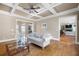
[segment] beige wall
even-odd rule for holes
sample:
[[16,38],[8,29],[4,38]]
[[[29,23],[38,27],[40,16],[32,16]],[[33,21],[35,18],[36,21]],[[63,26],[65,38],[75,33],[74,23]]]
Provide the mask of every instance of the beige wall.
[[59,18],[54,18],[50,17],[52,18],[45,19],[35,23],[35,29],[36,27],[35,31],[41,33],[43,32],[42,25],[44,23],[48,24],[47,25],[47,31],[52,34],[53,38],[57,39],[58,41],[60,36],[58,35],[60,34],[59,27]]
[[14,17],[3,15],[0,14],[0,42],[2,40],[11,39],[15,37],[15,32],[16,20]]
[[59,17],[60,21],[60,25],[69,24],[76,24],[76,15],[66,15],[68,16],[63,16]]
[[[18,19],[18,21],[22,22],[20,23],[25,23],[26,24],[26,28],[30,22],[31,24],[31,21],[24,21],[24,19],[20,19],[19,17],[19,19],[15,17],[5,15],[1,14],[0,15],[0,42],[9,41],[10,40],[14,40],[14,39],[16,35],[16,22],[17,24],[16,20]],[[26,35],[27,33],[27,27],[26,29]]]

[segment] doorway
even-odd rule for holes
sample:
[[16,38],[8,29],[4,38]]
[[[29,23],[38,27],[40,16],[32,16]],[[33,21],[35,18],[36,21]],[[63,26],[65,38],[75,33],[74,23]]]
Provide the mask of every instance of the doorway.
[[67,16],[64,16],[60,17],[59,21],[60,19],[60,40],[62,44],[70,45],[71,44],[75,44],[76,37],[77,27],[76,21],[77,21],[76,15],[71,15]]

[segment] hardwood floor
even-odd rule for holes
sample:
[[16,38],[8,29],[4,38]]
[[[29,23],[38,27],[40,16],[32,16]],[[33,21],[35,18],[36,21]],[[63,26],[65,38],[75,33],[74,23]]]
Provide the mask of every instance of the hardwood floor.
[[74,37],[70,36],[63,36],[65,35],[61,36],[61,41],[60,42],[54,41],[52,41],[50,45],[44,49],[43,50],[39,47],[33,44],[32,43],[30,47],[31,53],[30,51],[29,55],[34,56],[72,56],[79,55],[79,45],[75,45],[74,42]]
[[[60,42],[56,41],[51,41],[51,44],[44,49],[43,49],[40,47],[33,44],[30,44],[30,51],[27,55],[26,53],[26,56],[79,56],[79,45],[74,44],[74,37],[70,36],[68,36],[62,35],[61,37],[61,41]],[[25,53],[27,52],[24,52],[17,55],[21,56]]]

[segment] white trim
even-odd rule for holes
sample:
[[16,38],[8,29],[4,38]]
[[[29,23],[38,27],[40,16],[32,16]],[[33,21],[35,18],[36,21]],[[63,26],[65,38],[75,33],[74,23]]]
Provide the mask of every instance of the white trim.
[[56,11],[52,8],[51,8],[50,4],[46,3],[48,4],[42,4],[45,8],[49,10],[51,13],[56,14]]
[[0,40],[0,44],[2,42],[13,41],[11,40],[15,40],[17,39],[14,38],[10,39]]
[[53,8],[51,9],[52,8],[49,9],[55,16],[57,13]]
[[[76,45],[77,43],[77,30],[76,32],[75,43]],[[77,29],[77,21],[78,21],[76,16],[76,31]]]
[[77,14],[76,21],[76,26],[77,24],[76,31],[77,29],[76,33],[75,44],[79,44],[79,42],[77,42],[77,37],[78,29],[77,31],[78,26],[77,21],[78,21],[77,17],[79,16]]
[[60,41],[60,38],[54,38],[54,37],[50,40],[55,40]]
[[16,3],[14,7],[13,5],[13,8],[11,12],[12,15],[16,9],[16,8],[19,4],[18,2],[17,5]]
[[34,22],[24,20],[18,19],[16,19],[16,21],[20,21],[25,22],[33,23]]
[[75,44],[79,44],[79,41],[78,43],[76,38],[75,43]]
[[58,18],[59,22],[59,41],[60,39],[60,31],[61,27],[60,18]]
[[50,7],[54,7],[53,8],[59,5],[64,4],[62,3],[58,3]]
[[75,44],[79,44],[77,41]]

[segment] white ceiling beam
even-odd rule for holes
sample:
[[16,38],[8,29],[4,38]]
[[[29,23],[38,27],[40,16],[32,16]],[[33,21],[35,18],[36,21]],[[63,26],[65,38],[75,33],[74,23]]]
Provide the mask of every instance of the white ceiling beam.
[[45,4],[41,4],[46,8],[52,13],[55,15],[58,13],[53,9],[53,8],[59,5],[64,4],[62,3],[57,3],[53,5],[54,4],[44,3]]
[[58,4],[52,7],[52,5],[48,4],[49,10],[51,12],[54,14],[57,14],[57,12],[52,8],[55,7],[58,5],[60,4]]
[[51,9],[51,5],[47,3],[48,4],[41,4],[52,13],[53,13],[55,16],[56,12],[52,7]]
[[45,19],[52,17],[55,17],[65,15],[75,12],[78,12],[79,10],[79,8],[73,8],[75,9],[71,9],[60,13],[58,13],[55,15],[53,15],[46,17],[39,19],[39,21]]
[[16,3],[13,7],[13,8],[11,12],[12,15],[16,9],[16,8],[19,4],[20,3]]
[[51,5],[52,9],[53,8],[62,4],[64,3],[58,3],[54,5]]
[[39,14],[31,14],[29,15],[39,17],[43,18],[44,17],[37,15]]
[[[11,12],[10,17],[15,10],[16,9],[26,13],[26,14],[27,14],[31,15],[28,17],[30,20],[32,16],[36,16],[37,15],[32,15],[29,13],[27,13],[28,12],[19,6],[18,5],[17,3],[15,7],[10,3],[9,4],[7,3],[2,3],[5,5],[9,7],[15,8],[11,11],[12,13]],[[25,17],[22,16],[22,18],[25,18]],[[39,15],[38,17],[40,17]],[[17,7],[16,8],[16,6],[17,6]],[[16,16],[17,18],[17,15]],[[27,19],[27,16],[26,18]]]
[[30,14],[26,9],[25,11],[26,13],[32,16],[33,16],[42,17],[36,14]]
[[38,13],[36,14],[40,14],[48,10],[45,8],[44,8]]
[[[18,6],[17,7],[16,9],[26,13],[27,14],[31,15],[32,16],[41,17],[43,16],[36,15],[38,14],[34,15],[27,12],[29,11],[24,10],[22,7]],[[9,7],[13,7],[12,8],[14,7],[12,4],[4,3],[3,4]]]
[[57,14],[55,10],[52,8],[51,8],[48,10],[54,14],[54,15]]
[[[13,3],[2,3],[2,4],[7,6],[13,8],[11,12],[11,13],[4,11],[0,11],[1,13],[0,14],[2,14],[10,16],[14,16],[19,18],[28,19],[33,21],[37,21],[33,19],[31,19],[32,16],[41,17],[41,18],[43,17],[36,14],[34,15],[29,13],[21,7],[17,5],[20,3],[18,3],[14,5],[11,4]],[[30,14],[28,15],[30,16],[26,17],[14,14],[15,9],[19,10],[26,13],[26,14]]]
[[[40,16],[38,14],[42,13],[47,10],[48,10],[54,14],[56,14],[57,16],[56,11],[52,8],[55,7],[63,3],[60,3],[60,4],[50,5],[50,4],[47,5],[45,4],[45,5],[43,4],[45,6],[45,10],[40,12],[40,13],[37,13],[37,14],[31,14],[27,12],[27,11],[23,9],[22,7],[19,6],[17,6],[17,8],[15,7],[14,9],[16,9],[22,11],[30,15],[30,16],[29,16],[30,18],[29,19],[31,19],[32,16],[36,16],[36,17],[45,18],[45,17]],[[3,3],[5,5],[13,8],[13,5],[9,3],[9,4],[7,3],[5,4],[5,3]],[[45,5],[46,5],[46,6]]]

